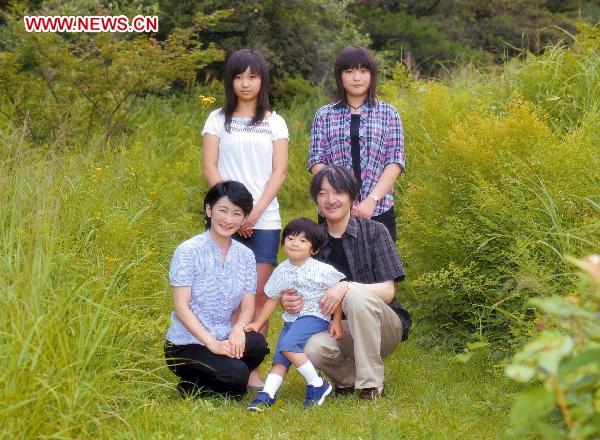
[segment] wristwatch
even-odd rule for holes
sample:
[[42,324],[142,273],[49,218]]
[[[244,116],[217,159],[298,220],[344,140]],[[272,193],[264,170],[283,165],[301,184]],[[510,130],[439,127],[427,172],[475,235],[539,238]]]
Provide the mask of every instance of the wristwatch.
[[375,201],[376,202],[377,202],[381,199],[377,197],[371,193],[371,194],[368,195],[368,197],[369,197]]

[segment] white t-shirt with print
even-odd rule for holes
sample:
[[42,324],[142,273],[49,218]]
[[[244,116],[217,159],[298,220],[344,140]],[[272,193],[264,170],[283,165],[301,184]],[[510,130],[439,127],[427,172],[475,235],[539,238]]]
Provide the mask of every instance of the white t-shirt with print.
[[[202,134],[211,134],[219,137],[219,146],[218,169],[224,180],[234,180],[243,183],[251,193],[256,204],[263,193],[266,185],[272,174],[273,143],[279,139],[290,139],[286,123],[282,117],[274,112],[266,119],[262,121],[257,125],[250,125],[251,118],[232,118],[230,133],[225,130],[225,117],[220,108],[208,115]],[[281,229],[281,221],[278,202],[276,196],[267,207],[255,225],[254,229]]]

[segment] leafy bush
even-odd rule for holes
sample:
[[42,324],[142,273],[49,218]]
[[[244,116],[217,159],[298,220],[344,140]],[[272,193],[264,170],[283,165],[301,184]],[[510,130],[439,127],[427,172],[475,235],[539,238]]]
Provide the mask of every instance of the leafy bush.
[[0,118],[16,127],[26,124],[36,139],[62,145],[71,145],[91,131],[103,130],[105,142],[116,133],[125,129],[138,100],[149,93],[163,92],[177,79],[183,80],[192,88],[197,71],[210,63],[223,58],[223,52],[211,45],[205,49],[201,49],[193,28],[174,31],[166,41],[160,43],[144,34],[129,39],[125,34],[84,34],[66,37],[52,33],[27,33],[17,11],[3,14],[6,24],[2,29],[2,37],[10,42],[10,48],[0,53],[0,65],[2,69],[0,76]]
[[521,437],[530,432],[537,432],[549,438],[590,439],[600,437],[600,255],[595,255],[575,262],[584,271],[577,289],[568,296],[559,296],[534,298],[530,302],[543,314],[539,324],[542,329],[541,333],[519,350],[506,370],[507,375],[517,381],[532,384],[531,388],[521,393],[514,404],[511,417],[515,435]]
[[[511,68],[503,76],[464,76],[448,85],[435,82],[411,81],[398,70],[395,80],[383,87],[381,94],[401,111],[407,137],[407,175],[398,187],[400,206],[398,212],[400,244],[411,283],[404,294],[413,300],[425,322],[441,334],[488,340],[497,346],[518,345],[535,332],[532,323],[535,314],[528,304],[529,297],[560,293],[572,287],[575,280],[562,255],[584,255],[598,249],[600,233],[598,189],[600,185],[600,135],[597,122],[600,56],[598,43],[572,49],[554,48],[540,58],[528,60],[518,69],[520,82],[513,82]],[[564,107],[557,119],[547,116],[547,96],[566,96],[570,93],[574,104]],[[557,78],[543,83],[544,94],[524,94],[526,84],[539,84],[538,77]],[[571,58],[567,72],[561,72],[561,58]],[[528,72],[537,78],[529,81]]]

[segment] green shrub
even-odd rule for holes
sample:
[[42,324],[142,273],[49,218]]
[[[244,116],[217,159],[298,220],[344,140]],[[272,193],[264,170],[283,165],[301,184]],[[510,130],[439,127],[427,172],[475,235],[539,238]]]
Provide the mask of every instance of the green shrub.
[[[582,255],[598,250],[600,233],[598,189],[600,185],[600,166],[597,106],[599,56],[597,44],[585,50],[555,48],[539,59],[527,60],[521,68],[521,86],[497,93],[498,76],[464,76],[446,85],[436,82],[408,81],[401,75],[382,89],[382,95],[399,109],[406,131],[407,173],[397,188],[399,199],[399,245],[406,261],[410,286],[405,291],[428,326],[441,332],[486,339],[502,346],[519,344],[533,333],[532,321],[534,314],[527,301],[529,297],[559,293],[573,286],[574,278],[561,255]],[[564,81],[546,82],[550,95],[564,93],[565,81],[577,90],[573,94],[574,104],[555,117],[548,115],[545,96],[523,95],[528,69],[551,77],[561,66],[559,60],[573,57],[577,60],[564,75]],[[568,78],[576,74],[582,77],[572,84]],[[507,73],[502,78],[504,85],[510,84]]]
[[3,12],[0,16],[5,22],[0,28],[0,35],[10,42],[9,49],[0,52],[0,121],[19,127],[25,124],[37,141],[51,142],[62,147],[73,145],[93,132],[102,131],[106,144],[109,138],[127,129],[130,116],[139,100],[150,93],[159,93],[168,89],[175,80],[184,81],[189,91],[193,87],[197,71],[209,64],[223,59],[224,53],[211,45],[204,49],[196,39],[195,28],[174,31],[166,41],[160,42],[142,34],[129,39],[126,34],[71,34],[68,38],[56,33],[29,33],[25,31],[20,14]]
[[569,296],[560,296],[533,298],[531,302],[542,314],[539,324],[541,333],[519,350],[505,370],[507,375],[517,381],[531,384],[530,388],[519,395],[513,407],[511,417],[514,434],[521,437],[530,432],[536,432],[548,438],[591,439],[600,437],[600,315],[600,255],[593,255],[584,260],[574,261],[583,271],[579,285]]

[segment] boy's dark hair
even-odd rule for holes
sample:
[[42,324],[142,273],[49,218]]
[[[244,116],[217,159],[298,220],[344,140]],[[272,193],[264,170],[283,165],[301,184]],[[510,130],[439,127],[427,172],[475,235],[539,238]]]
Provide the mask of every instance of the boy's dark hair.
[[[219,199],[225,196],[236,206],[240,208],[246,217],[253,209],[253,197],[249,190],[241,183],[236,181],[226,181],[218,183],[208,190],[205,197],[203,206],[205,210],[207,204],[212,209]],[[211,225],[211,220],[205,212],[205,223],[206,229],[209,229]]]
[[249,125],[257,125],[264,119],[266,112],[271,110],[269,99],[269,90],[270,86],[269,69],[266,60],[259,50],[251,49],[240,49],[232,54],[227,60],[225,66],[223,84],[224,82],[225,99],[222,111],[225,117],[225,127],[227,132],[230,132],[231,123],[234,111],[237,105],[237,97],[234,92],[233,83],[235,76],[242,73],[249,67],[252,73],[261,77],[261,83],[255,115]]
[[340,52],[335,61],[334,74],[337,86],[337,92],[336,99],[342,103],[347,105],[346,93],[342,81],[342,72],[347,69],[363,67],[369,70],[371,76],[370,85],[368,91],[367,99],[369,103],[374,104],[376,99],[377,73],[377,62],[371,53],[365,47],[354,45],[348,45]]
[[318,251],[326,239],[324,230],[315,222],[305,217],[299,217],[289,222],[282,231],[281,245],[283,246],[285,239],[289,236],[295,236],[304,233],[305,237],[311,242],[313,253]]
[[310,192],[312,197],[315,202],[317,201],[317,196],[322,186],[323,179],[326,178],[329,183],[335,190],[344,192],[348,194],[352,202],[356,200],[360,192],[360,185],[352,171],[349,170],[341,166],[334,165],[332,166],[327,166],[323,168],[313,176],[310,185]]

